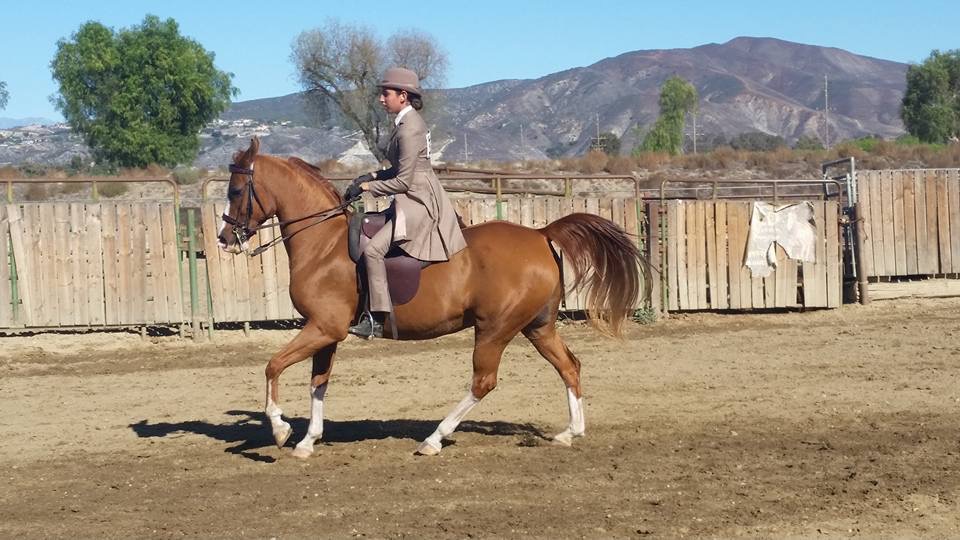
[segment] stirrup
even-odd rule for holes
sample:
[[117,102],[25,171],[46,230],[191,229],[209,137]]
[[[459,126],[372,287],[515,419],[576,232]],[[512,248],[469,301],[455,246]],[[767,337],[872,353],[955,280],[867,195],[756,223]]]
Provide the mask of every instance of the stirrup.
[[383,338],[383,325],[379,323],[373,318],[372,313],[368,311],[364,311],[357,324],[348,328],[348,333],[369,340],[375,337]]

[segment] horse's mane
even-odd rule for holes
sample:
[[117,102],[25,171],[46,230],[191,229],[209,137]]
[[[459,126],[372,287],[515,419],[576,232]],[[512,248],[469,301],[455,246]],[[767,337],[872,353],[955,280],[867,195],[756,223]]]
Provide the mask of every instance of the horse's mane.
[[[337,204],[341,204],[343,201],[341,195],[328,179],[323,176],[320,168],[301,159],[296,157],[289,157],[285,160],[296,169],[304,173],[314,180],[333,197]],[[249,168],[256,157],[259,149],[259,140],[254,138],[249,148],[244,150],[240,150],[235,153],[232,158],[232,163],[243,168]],[[278,157],[264,154],[263,157],[267,157],[275,159],[283,159]]]
[[330,195],[334,197],[338,204],[343,203],[341,195],[337,189],[323,176],[320,168],[301,159],[296,157],[288,157],[287,161],[301,170],[305,172],[313,178],[323,187],[327,190]]

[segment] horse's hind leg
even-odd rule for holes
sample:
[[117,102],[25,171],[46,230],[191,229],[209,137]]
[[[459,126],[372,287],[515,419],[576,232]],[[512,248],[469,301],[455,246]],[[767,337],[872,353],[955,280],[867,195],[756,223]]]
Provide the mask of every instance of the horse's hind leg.
[[417,453],[421,455],[438,455],[442,448],[442,439],[452,433],[470,410],[479,403],[481,399],[496,387],[497,381],[497,373],[503,351],[510,340],[499,339],[495,341],[475,344],[473,356],[473,374],[471,388],[463,399],[444,419],[433,433],[418,446]]
[[567,396],[570,418],[568,427],[560,433],[554,436],[554,441],[567,446],[571,445],[573,438],[585,436],[585,424],[583,402],[580,383],[580,362],[564,343],[551,323],[535,329],[525,329],[524,334],[544,358],[553,365],[566,385]]

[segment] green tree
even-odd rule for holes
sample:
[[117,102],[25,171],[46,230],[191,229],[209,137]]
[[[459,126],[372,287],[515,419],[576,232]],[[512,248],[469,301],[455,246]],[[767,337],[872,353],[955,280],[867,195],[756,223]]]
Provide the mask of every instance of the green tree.
[[794,145],[794,149],[799,150],[808,151],[823,150],[824,148],[819,138],[807,135],[803,135],[798,138]]
[[384,70],[390,66],[403,66],[416,72],[421,82],[421,87],[439,87],[444,80],[448,64],[447,55],[430,35],[416,30],[401,31],[383,42],[368,28],[343,24],[331,19],[322,27],[302,32],[293,43],[291,57],[308,100],[314,107],[322,110],[325,103],[332,102],[353,126],[361,131],[368,147],[379,160],[384,158],[383,152],[377,143],[386,125],[387,116],[377,101],[378,90],[377,85]]
[[694,86],[687,81],[677,76],[671,76],[662,84],[659,99],[660,115],[641,143],[638,151],[654,151],[667,152],[673,155],[681,153],[683,146],[683,133],[687,114],[696,112],[698,101],[698,94]]
[[901,117],[908,132],[926,143],[944,143],[960,134],[960,49],[942,53],[935,49],[922,64],[908,67],[906,78],[907,86],[902,102]]
[[201,128],[225,110],[236,91],[231,85],[232,74],[216,70],[213,55],[192,39],[180,35],[178,25],[173,19],[162,20],[149,14],[140,25],[116,32],[95,21],[85,23],[71,38],[58,40],[56,54],[51,63],[52,76],[59,84],[59,95],[52,100],[75,132],[80,133],[92,150],[95,159],[123,166],[143,166],[154,163],[170,166],[194,160],[199,147],[198,134]]
[[5,108],[9,98],[9,94],[6,88],[6,84],[4,81],[0,81],[0,110]]

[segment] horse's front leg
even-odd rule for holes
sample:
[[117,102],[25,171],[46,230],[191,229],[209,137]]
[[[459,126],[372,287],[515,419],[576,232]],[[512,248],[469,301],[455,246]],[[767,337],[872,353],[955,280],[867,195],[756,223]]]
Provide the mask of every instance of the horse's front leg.
[[324,397],[332,370],[332,366],[338,343],[334,343],[313,354],[313,363],[310,393],[311,399],[311,412],[309,425],[306,435],[296,446],[292,455],[299,458],[307,458],[312,455],[315,442],[322,437],[323,429],[323,411]]
[[320,350],[340,341],[308,323],[280,352],[272,357],[265,369],[266,383],[266,401],[265,412],[270,422],[273,435],[278,448],[282,448],[292,433],[291,425],[282,419],[282,411],[278,404],[279,400],[279,377],[284,370],[291,365],[312,356]]

